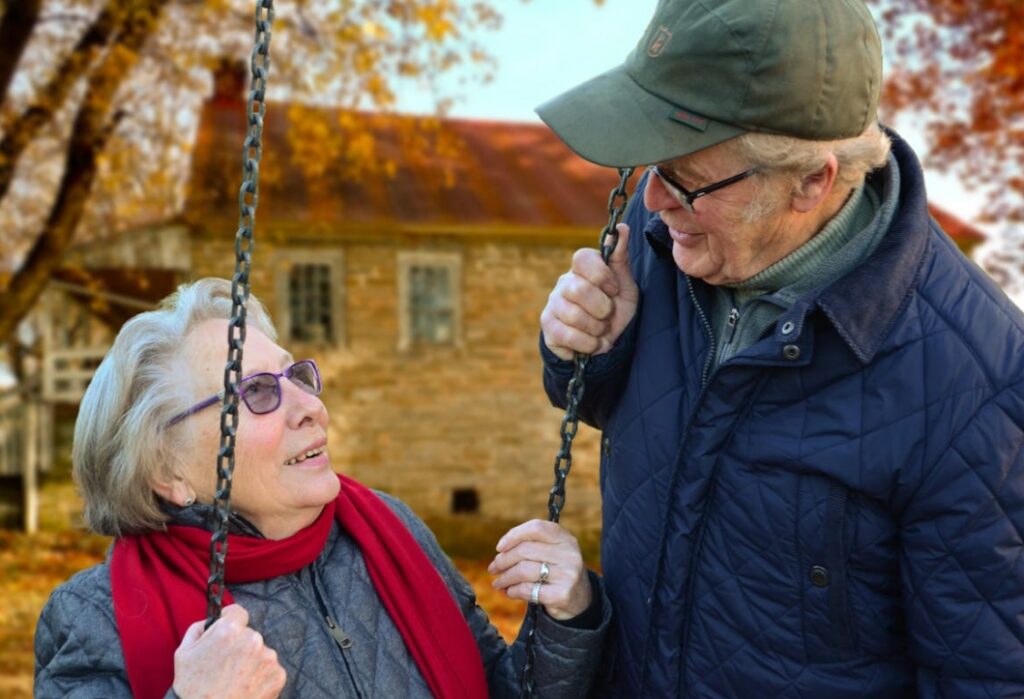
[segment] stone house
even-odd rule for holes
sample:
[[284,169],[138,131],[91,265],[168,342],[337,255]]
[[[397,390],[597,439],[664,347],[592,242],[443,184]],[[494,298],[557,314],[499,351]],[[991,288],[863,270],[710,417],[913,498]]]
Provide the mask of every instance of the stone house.
[[[372,486],[394,493],[426,517],[471,516],[500,523],[544,516],[562,413],[550,407],[540,385],[537,320],[549,291],[577,247],[596,244],[616,173],[580,162],[542,126],[453,120],[437,124],[432,156],[409,150],[400,120],[327,111],[314,115],[333,124],[358,118],[373,137],[379,156],[396,164],[346,180],[329,169],[314,179],[296,165],[296,145],[288,140],[290,110],[270,104],[264,137],[264,172],[270,173],[261,185],[252,286],[274,316],[282,344],[297,357],[312,356],[320,363],[325,383],[324,399],[331,416],[329,449],[336,468]],[[230,276],[234,264],[235,186],[224,188],[221,167],[227,161],[233,180],[243,137],[242,107],[233,90],[219,92],[204,108],[197,139],[190,193],[183,220],[191,252],[190,277]],[[578,437],[566,517],[577,526],[594,526],[598,520],[596,434],[584,429]]]
[[[292,107],[268,104],[251,289],[268,307],[279,331],[279,343],[298,357],[316,357],[326,383],[323,398],[331,417],[329,448],[336,469],[398,496],[433,523],[444,518],[502,525],[545,515],[562,413],[550,406],[542,390],[538,352],[538,316],[557,277],[565,271],[576,248],[597,243],[617,173],[582,162],[541,125],[346,114],[336,110],[306,110],[303,116],[370,133],[379,156],[392,165],[362,172],[357,179],[340,175],[345,159],[314,177],[300,168],[293,139]],[[232,275],[244,109],[236,84],[222,78],[200,118],[186,203],[179,217],[76,252],[75,266],[113,281],[112,269],[129,269],[154,282],[140,301],[150,304],[182,280]],[[577,438],[564,522],[577,528],[594,530],[599,520],[596,432],[582,428]],[[60,292],[81,301],[91,296],[84,283],[63,285]],[[133,294],[104,291],[114,303]]]

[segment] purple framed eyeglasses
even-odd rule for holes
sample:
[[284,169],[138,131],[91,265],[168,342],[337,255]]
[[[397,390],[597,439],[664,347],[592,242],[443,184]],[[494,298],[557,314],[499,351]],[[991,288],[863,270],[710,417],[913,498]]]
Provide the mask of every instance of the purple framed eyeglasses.
[[[312,395],[319,395],[323,389],[321,379],[316,362],[310,358],[294,363],[279,373],[267,372],[259,372],[243,378],[239,383],[240,397],[252,414],[264,414],[272,412],[280,406],[282,398],[282,391],[280,381],[282,377],[286,378],[303,391]],[[223,400],[223,391],[172,417],[164,427],[170,427],[190,416]]]

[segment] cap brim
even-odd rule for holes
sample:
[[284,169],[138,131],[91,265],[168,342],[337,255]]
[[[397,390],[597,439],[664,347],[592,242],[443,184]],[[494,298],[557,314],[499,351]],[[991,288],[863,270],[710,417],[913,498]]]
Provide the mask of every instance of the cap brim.
[[708,119],[701,130],[671,118],[672,114],[684,106],[670,103],[640,87],[630,76],[624,66],[619,66],[588,81],[539,106],[535,112],[572,150],[585,159],[600,165],[615,167],[628,167],[662,162],[698,151],[744,133],[743,129]]

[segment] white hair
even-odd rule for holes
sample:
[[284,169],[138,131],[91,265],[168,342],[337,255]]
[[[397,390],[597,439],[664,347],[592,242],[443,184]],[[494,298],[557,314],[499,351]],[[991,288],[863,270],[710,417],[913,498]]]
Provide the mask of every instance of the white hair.
[[[121,329],[86,390],[79,409],[72,452],[73,474],[84,498],[86,525],[97,533],[115,536],[163,529],[167,518],[152,487],[157,479],[174,477],[181,467],[181,440],[164,428],[170,418],[185,409],[193,399],[182,354],[182,346],[194,326],[207,320],[231,318],[231,281],[209,278],[183,285],[163,301],[159,309],[134,316]],[[246,304],[247,323],[276,341],[276,331],[264,306],[252,295]]]
[[759,191],[744,216],[748,221],[757,220],[772,212],[783,203],[773,194],[771,185],[782,185],[790,196],[800,193],[807,177],[825,167],[829,154],[834,154],[838,163],[835,187],[846,189],[860,186],[869,172],[886,164],[891,148],[891,140],[874,121],[859,135],[851,138],[832,141],[814,141],[773,134],[749,132],[733,139],[729,143],[736,155],[770,177],[760,179]]

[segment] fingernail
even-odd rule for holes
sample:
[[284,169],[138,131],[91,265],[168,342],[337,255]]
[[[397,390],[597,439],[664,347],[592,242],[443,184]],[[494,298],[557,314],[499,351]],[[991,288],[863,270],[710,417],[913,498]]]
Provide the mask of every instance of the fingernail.
[[496,549],[496,550],[500,552],[503,551],[505,540],[503,537],[502,540],[501,538],[497,544]]

